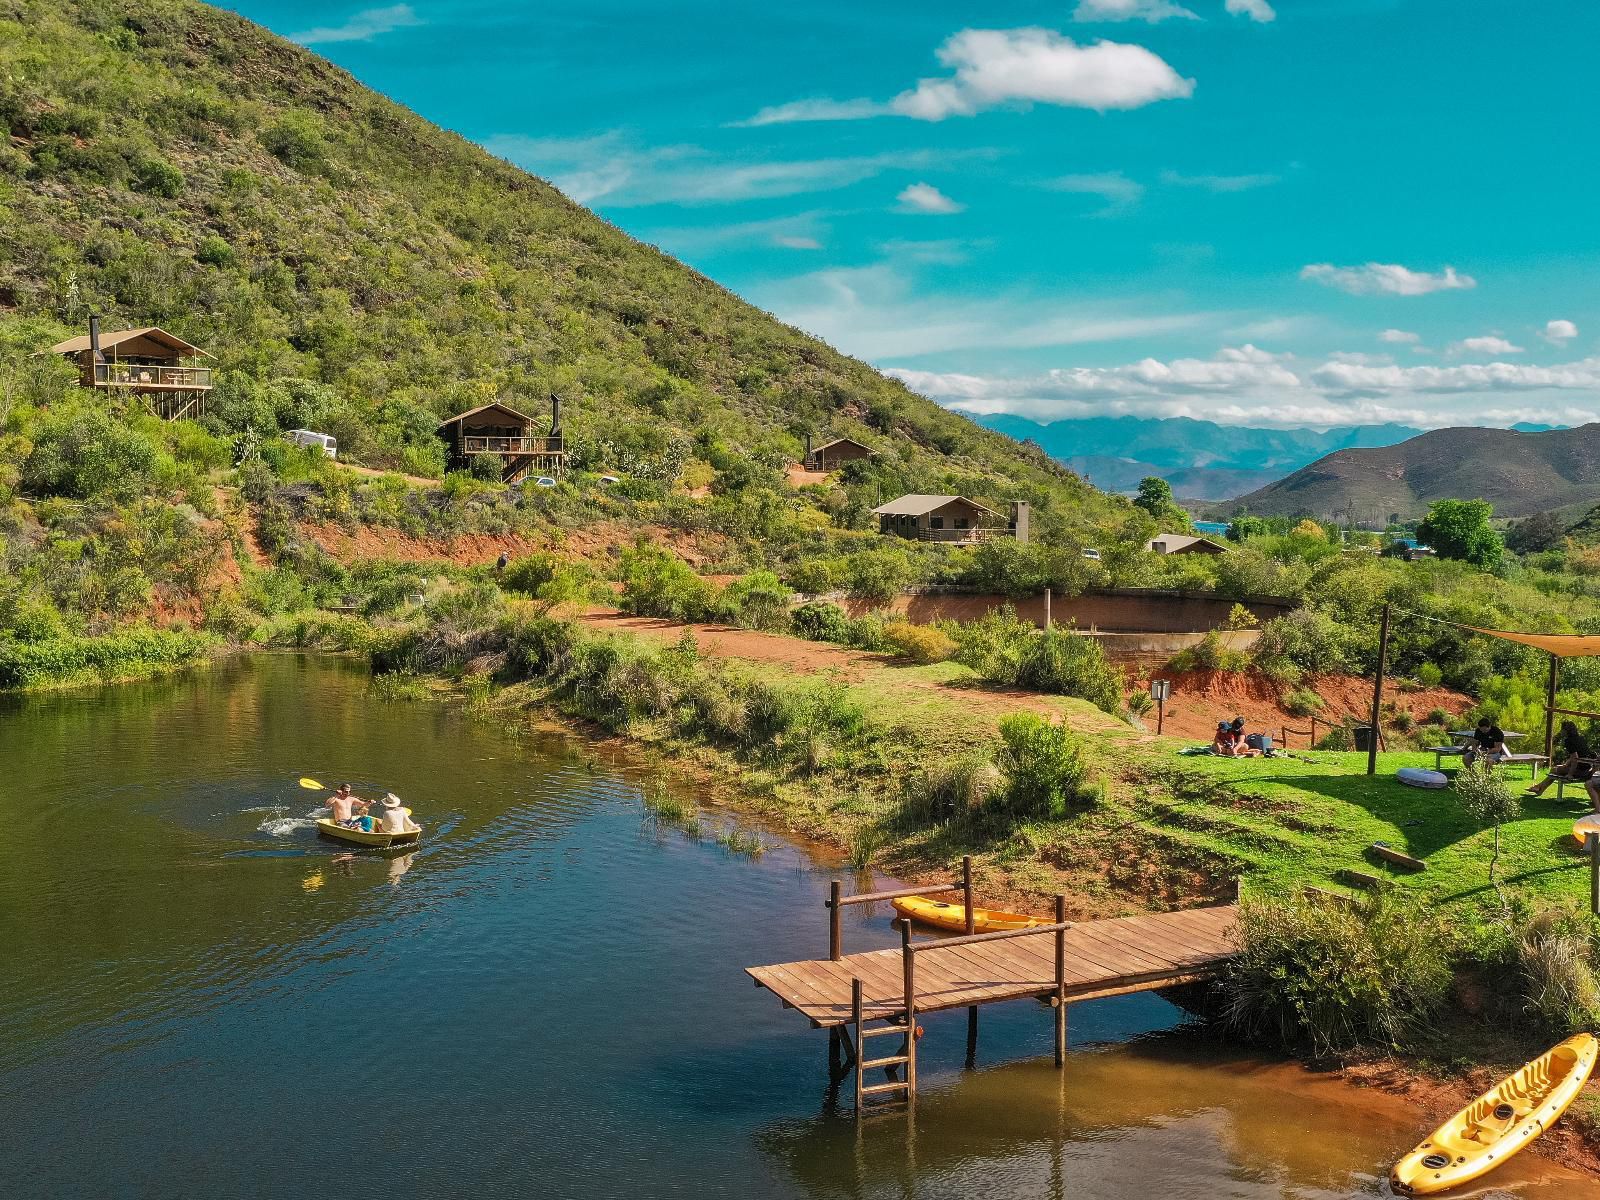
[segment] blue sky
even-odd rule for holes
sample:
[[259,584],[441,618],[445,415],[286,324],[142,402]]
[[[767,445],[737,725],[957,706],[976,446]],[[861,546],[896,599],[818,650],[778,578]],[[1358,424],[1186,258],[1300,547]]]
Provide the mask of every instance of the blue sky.
[[1579,422],[1600,417],[1600,247],[1592,51],[1600,42],[1600,5],[1575,0],[1524,7],[1480,0],[1075,0],[1062,3],[735,4],[570,0],[525,5],[449,0],[372,7],[251,0],[238,10],[344,66],[369,85],[543,177],[639,238],[659,245],[761,306],[958,409],[1055,419],[1101,414],[1188,415],[1246,424]]

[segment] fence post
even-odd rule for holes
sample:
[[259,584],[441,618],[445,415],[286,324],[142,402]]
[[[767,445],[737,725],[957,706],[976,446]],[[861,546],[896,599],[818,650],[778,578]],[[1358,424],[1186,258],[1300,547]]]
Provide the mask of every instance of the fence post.
[[962,889],[964,897],[965,911],[965,934],[970,935],[975,932],[975,917],[972,878],[972,859],[970,855],[964,855],[962,862]]
[[1044,615],[1045,617],[1044,626],[1047,631],[1052,628],[1052,592],[1051,588],[1047,587],[1044,593]]
[[904,999],[906,1022],[906,1079],[908,1100],[914,1099],[916,1088],[916,1007],[915,984],[915,956],[912,946],[911,920],[903,917],[899,922],[901,928],[902,946]]
[[839,961],[842,956],[842,889],[840,880],[833,880],[830,887],[830,898],[827,903],[830,910],[830,961]]
[[[1065,997],[1065,929],[1056,929],[1055,941],[1055,1063],[1058,1068],[1064,1067],[1066,1050],[1067,1024],[1067,1005]],[[1065,896],[1058,893],[1055,898],[1055,922],[1058,926],[1065,924]]]

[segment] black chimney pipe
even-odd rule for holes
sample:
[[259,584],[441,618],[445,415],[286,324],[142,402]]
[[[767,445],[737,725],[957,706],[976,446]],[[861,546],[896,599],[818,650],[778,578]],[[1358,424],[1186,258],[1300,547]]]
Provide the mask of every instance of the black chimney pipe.
[[93,363],[98,364],[105,361],[100,348],[100,329],[98,315],[90,314],[89,319],[89,346]]
[[562,435],[561,422],[561,398],[553,392],[550,396],[552,416],[549,436],[558,437]]

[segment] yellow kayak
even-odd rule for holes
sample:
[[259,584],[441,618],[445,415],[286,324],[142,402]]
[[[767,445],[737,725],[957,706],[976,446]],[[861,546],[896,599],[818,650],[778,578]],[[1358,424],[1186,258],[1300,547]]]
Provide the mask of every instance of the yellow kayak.
[[1396,1193],[1404,1196],[1434,1194],[1477,1179],[1520,1151],[1553,1125],[1580,1092],[1594,1067],[1600,1044],[1592,1034],[1576,1034],[1513,1073],[1445,1122],[1392,1169],[1390,1183]]
[[[892,903],[897,912],[916,921],[957,932],[965,932],[966,909],[963,905],[919,897],[896,898]],[[1051,923],[1045,919],[1003,911],[978,907],[974,909],[974,927],[976,932],[988,932],[1029,928]]]
[[339,840],[370,847],[385,847],[412,844],[420,839],[421,828],[400,833],[370,832],[342,826],[327,817],[316,821],[319,834]]

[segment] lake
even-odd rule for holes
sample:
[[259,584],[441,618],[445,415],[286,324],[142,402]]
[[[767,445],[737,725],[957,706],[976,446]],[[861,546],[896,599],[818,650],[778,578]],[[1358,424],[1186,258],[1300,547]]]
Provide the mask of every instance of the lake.
[[[965,1013],[925,1015],[917,1111],[854,1121],[848,1095],[827,1089],[825,1039],[742,975],[744,965],[826,953],[827,866],[779,840],[757,860],[649,823],[640,800],[654,776],[581,739],[508,731],[434,702],[387,702],[370,694],[364,669],[332,658],[257,655],[153,683],[0,701],[0,806],[7,832],[0,892],[0,1190],[6,1197],[1102,1197],[1107,1199],[1379,1196],[1387,1164],[1418,1140],[1428,1122],[1406,1104],[1195,1036],[1178,1009],[1149,994],[1073,1006],[1068,1069],[1053,1069],[1049,1011],[1031,1001],[984,1009],[976,1069],[965,1068]],[[307,817],[320,797],[297,786],[299,776],[401,794],[427,832],[410,854],[354,853],[316,838]],[[1492,1181],[1528,1197],[1600,1198],[1600,1184],[1525,1155]],[[846,910],[851,948],[892,944],[889,911]],[[708,827],[734,825],[733,815],[711,809]]]

